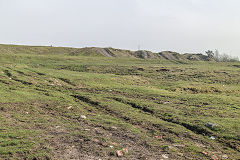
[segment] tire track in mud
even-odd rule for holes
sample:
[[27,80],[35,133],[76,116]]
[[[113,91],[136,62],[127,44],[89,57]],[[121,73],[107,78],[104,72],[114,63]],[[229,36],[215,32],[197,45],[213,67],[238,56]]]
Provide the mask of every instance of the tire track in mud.
[[[33,85],[33,83],[18,79],[14,76],[12,74],[8,69],[7,69],[3,70],[3,71],[8,78],[9,76],[9,79],[14,80],[14,81],[22,83],[24,85]],[[19,71],[18,72],[20,75],[20,72],[23,73],[23,72]]]
[[[92,106],[96,108],[104,113],[110,114],[111,115],[122,120],[132,124],[132,125],[136,125],[132,122],[130,122],[131,120],[131,118],[123,116],[121,116],[110,109],[105,107],[104,105],[100,105],[100,103],[92,100],[89,98],[84,96],[76,95],[70,95],[73,97]],[[118,102],[122,103],[126,105],[126,104],[132,107],[133,108],[143,111],[145,113],[153,115],[154,117],[159,119],[165,122],[170,123],[177,125],[183,126],[182,125],[169,121],[163,119],[152,114],[155,113],[151,110],[145,107],[140,106],[131,102],[126,102],[124,103],[120,98],[110,98]],[[155,128],[155,127],[160,130],[162,130],[162,128],[158,126],[156,125],[158,124],[152,124],[152,127]],[[143,128],[149,130],[149,126],[144,126],[142,125]],[[170,133],[172,133],[172,131],[170,131],[166,130]],[[185,128],[187,129],[186,126]]]
[[[118,140],[120,138],[122,142],[121,144],[125,143],[126,142],[131,145],[127,146],[130,148],[128,149],[133,148],[132,151],[137,151],[128,156],[139,156],[139,158],[145,157],[146,156],[151,159],[158,159],[163,153],[164,155],[164,150],[159,149],[159,147],[152,146],[148,144],[146,139],[144,140],[138,137],[140,136],[135,134],[130,131],[128,131],[124,130],[119,132],[119,130],[118,130],[110,132],[114,135],[115,137],[116,135]],[[130,119],[129,119],[118,114],[105,106],[100,104],[99,102],[91,100],[89,97],[78,95],[70,95],[77,100],[74,101],[78,102],[80,101],[90,105],[91,106],[97,109],[100,113],[104,114],[108,114],[118,119],[128,123],[134,126],[137,125],[132,123],[131,124]],[[141,126],[141,130],[149,130],[149,128],[145,126]],[[144,149],[145,153],[145,156],[142,155],[140,151],[140,150],[143,151]],[[102,127],[106,130],[110,130],[107,128],[107,129],[103,126]],[[171,156],[175,156],[177,155],[173,155]],[[116,137],[114,138],[115,140],[116,138]],[[136,158],[137,157],[133,158],[136,159]]]
[[[76,99],[76,101],[80,101],[88,104],[98,109],[98,111],[103,113],[112,115],[112,116],[121,120],[134,126],[136,126],[136,125],[142,129],[145,130],[150,133],[154,130],[157,130],[159,133],[164,135],[164,137],[169,134],[176,135],[174,136],[180,137],[187,140],[188,141],[192,141],[196,144],[202,144],[202,146],[208,146],[214,150],[218,149],[217,148],[209,142],[202,140],[204,139],[200,140],[196,136],[201,134],[197,134],[195,136],[186,134],[180,135],[172,130],[167,128],[163,128],[163,126],[156,123],[150,124],[152,123],[143,124],[132,122],[130,117],[120,116],[122,115],[118,114],[110,109],[106,108],[108,106],[101,105],[99,102],[92,100],[88,97],[80,95],[70,95]],[[184,126],[180,124],[175,123],[167,120],[162,119],[154,115],[152,115],[153,117],[163,121],[164,122],[169,123],[183,127],[188,130],[193,129],[189,127],[190,129],[186,128],[189,126]],[[148,110],[147,110],[140,106],[136,104],[132,106],[134,108],[138,110],[143,111],[143,113],[145,113],[149,115],[153,112]],[[171,144],[175,142],[171,142],[164,138],[160,142],[163,144],[167,143],[169,145],[173,145]],[[122,101],[118,99],[117,101],[115,98],[115,101],[122,103],[126,105],[126,104],[132,107],[130,102],[129,103],[125,103],[121,102]],[[147,145],[144,147],[149,147],[153,149],[152,146],[148,146],[148,144],[144,144]],[[114,98],[112,97],[110,98],[114,100]],[[201,147],[203,150],[205,149]],[[163,149],[162,152],[164,152]],[[180,157],[176,158],[177,159]]]
[[[215,135],[213,136],[218,137],[217,135],[212,132],[209,131],[203,128],[199,128],[198,126],[191,125],[187,123],[183,122],[179,122],[172,120],[174,119],[169,119],[162,117],[160,117],[154,114],[154,111],[146,107],[141,106],[136,104],[132,102],[126,101],[120,98],[115,98],[115,97],[111,99],[113,99],[120,103],[127,104],[134,108],[138,109],[146,113],[151,114],[155,117],[158,118],[159,118],[164,121],[167,122],[175,124],[182,126],[188,130],[189,130],[196,134],[204,136],[210,136]],[[225,140],[219,139],[218,142],[228,147],[237,151],[240,151],[239,147],[235,144],[233,144]],[[153,126],[155,126],[154,123]],[[158,128],[157,125],[156,127]]]
[[[69,140],[67,141],[64,140],[68,140],[64,137],[62,142],[62,138],[58,137],[54,138],[52,142],[52,146],[54,147],[55,152],[59,153],[62,151],[67,151],[70,149],[70,151],[74,153],[73,157],[83,156],[84,152],[87,156],[88,152],[85,151],[91,151],[91,149],[98,149],[102,151],[102,152],[106,152],[106,146],[101,144],[105,142],[99,142],[101,143],[97,142],[103,138],[100,137],[104,137],[111,138],[112,143],[113,142],[120,142],[117,144],[119,144],[121,148],[126,147],[130,150],[132,151],[136,151],[136,153],[134,154],[129,154],[128,157],[133,157],[133,159],[139,159],[135,157],[141,157],[141,155],[139,155],[140,151],[144,150],[144,153],[145,151],[147,157],[150,157],[156,160],[159,155],[148,148],[142,141],[138,139],[135,134],[121,130],[117,129],[118,130],[112,130],[107,129],[104,127],[92,123],[88,121],[80,120],[77,118],[71,118],[65,115],[60,113],[53,110],[48,111],[48,108],[52,106],[50,105],[42,105],[42,107],[40,107],[48,113],[46,114],[50,114],[52,118],[56,116],[57,117],[64,117],[64,121],[68,120],[69,122],[78,123],[80,127],[83,132],[86,128],[87,129],[92,131],[88,133],[87,137],[83,137],[73,136],[67,139]],[[110,158],[110,159],[115,157],[115,150],[112,151],[113,155],[106,155],[106,157]],[[100,135],[97,131],[96,128],[100,129],[101,130]],[[102,158],[97,156],[93,154],[94,157],[99,157],[97,158],[92,158],[94,159],[98,159]],[[75,148],[71,148],[68,147],[73,145],[75,145]],[[96,102],[92,101],[88,103],[96,104]],[[63,132],[59,132],[62,133],[58,136],[64,136]],[[87,159],[89,158],[83,157],[79,158],[80,159]],[[86,96],[84,99],[81,95],[81,99],[87,100]],[[58,144],[60,148],[59,149],[56,145]],[[66,152],[66,155],[63,156],[69,156]],[[56,135],[54,133],[54,131],[52,135]],[[64,145],[68,145],[65,148]],[[163,153],[159,153],[160,155]],[[90,136],[91,138],[88,137]]]
[[186,123],[174,121],[173,119],[169,119],[161,117],[158,116],[154,114],[154,110],[151,110],[151,109],[144,106],[136,105],[138,104],[128,101],[124,100],[120,98],[112,98],[118,102],[129,105],[134,108],[138,109],[144,112],[152,115],[157,118],[159,118],[164,121],[167,122],[175,124],[182,126],[187,129],[195,133],[195,134],[208,135],[212,135],[212,132],[210,132],[202,128],[197,128],[196,126],[192,126]]

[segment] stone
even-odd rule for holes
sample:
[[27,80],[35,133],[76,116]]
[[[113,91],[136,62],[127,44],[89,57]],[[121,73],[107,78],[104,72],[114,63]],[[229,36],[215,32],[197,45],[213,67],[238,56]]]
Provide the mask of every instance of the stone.
[[208,153],[204,151],[203,150],[202,154],[207,155],[208,155]]
[[85,119],[88,118],[84,115],[81,115],[80,117],[81,119]]
[[215,137],[213,136],[210,137],[211,140],[215,140]]
[[205,126],[211,129],[213,129],[217,126],[219,125],[212,123],[206,123]]
[[107,143],[103,142],[101,144],[103,147],[107,147],[109,145]]
[[117,127],[113,126],[109,128],[111,128],[111,130],[117,130]]
[[128,149],[126,148],[124,148],[122,149],[125,154],[128,154]]
[[117,150],[116,153],[118,157],[122,157],[123,156],[123,152],[121,150]]
[[168,159],[169,157],[167,154],[163,154],[162,156],[163,158]]
[[222,159],[228,159],[229,158],[227,154],[223,154],[225,155],[222,155]]
[[178,155],[183,157],[185,155],[182,153],[177,153]]
[[70,106],[66,108],[69,110],[72,109],[72,106]]

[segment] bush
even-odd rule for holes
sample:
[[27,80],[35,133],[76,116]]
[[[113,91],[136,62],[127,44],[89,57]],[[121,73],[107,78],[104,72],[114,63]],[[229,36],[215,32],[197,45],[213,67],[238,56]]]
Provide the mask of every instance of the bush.
[[220,51],[216,50],[214,51],[216,52],[214,52],[210,50],[209,50],[207,51],[206,52],[207,56],[212,59],[213,59],[218,62],[230,62],[239,61],[239,58],[237,57],[232,57],[231,55],[224,53],[222,54],[218,52]]

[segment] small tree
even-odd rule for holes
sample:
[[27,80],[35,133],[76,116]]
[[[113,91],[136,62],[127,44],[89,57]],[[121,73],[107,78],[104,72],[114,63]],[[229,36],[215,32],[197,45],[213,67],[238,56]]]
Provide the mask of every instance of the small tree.
[[222,62],[226,62],[231,61],[231,57],[228,55],[224,53],[222,54],[221,55],[221,60]]
[[212,58],[210,59],[214,58],[214,52],[210,50],[209,50],[205,52],[209,58]]

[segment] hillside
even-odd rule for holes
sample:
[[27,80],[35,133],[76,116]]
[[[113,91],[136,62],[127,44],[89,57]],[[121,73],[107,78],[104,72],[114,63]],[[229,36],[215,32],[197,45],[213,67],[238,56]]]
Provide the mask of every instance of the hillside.
[[207,56],[200,54],[180,54],[176,52],[167,51],[163,51],[158,53],[154,53],[149,51],[139,50],[141,51],[134,51],[118,49],[110,48],[99,48],[95,47],[81,48],[71,48],[63,47],[41,46],[32,46],[10,45],[0,45],[0,53],[19,54],[24,53],[24,54],[51,55],[60,55],[81,56],[99,56],[115,58],[130,58],[151,59],[160,59],[164,60],[181,61],[212,61]]
[[29,160],[66,159],[78,159],[82,160],[89,159],[97,160],[102,159],[148,159],[152,160],[167,159],[207,159],[239,159],[240,153],[240,62],[226,62],[202,61],[206,58],[202,55],[179,54],[172,52],[153,53],[146,51],[131,51],[114,49],[88,48],[77,49],[73,48],[55,47],[0,45],[0,159],[25,159]]

